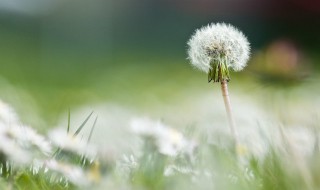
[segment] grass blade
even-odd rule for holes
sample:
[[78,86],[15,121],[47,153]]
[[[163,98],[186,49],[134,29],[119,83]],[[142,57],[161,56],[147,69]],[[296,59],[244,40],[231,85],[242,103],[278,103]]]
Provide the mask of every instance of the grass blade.
[[95,119],[95,120],[90,131],[90,132],[87,142],[88,144],[90,142],[93,132],[95,128],[98,117],[98,115]]
[[93,110],[84,121],[78,128],[74,134],[73,136],[75,137],[76,136],[80,133],[82,129],[90,118],[92,116],[93,112]]

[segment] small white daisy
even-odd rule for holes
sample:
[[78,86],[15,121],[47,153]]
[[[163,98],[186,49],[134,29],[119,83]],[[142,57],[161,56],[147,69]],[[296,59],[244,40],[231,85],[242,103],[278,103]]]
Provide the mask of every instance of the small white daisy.
[[58,128],[51,130],[49,133],[49,137],[54,145],[64,150],[72,152],[77,154],[81,156],[85,155],[90,158],[94,158],[96,155],[96,149],[93,145],[89,144],[84,140],[83,140],[77,136],[73,136],[72,134],[68,134],[65,129],[59,128]]
[[130,177],[130,173],[139,167],[139,164],[137,158],[133,155],[124,155],[126,154],[122,155],[121,159],[118,159],[116,162],[116,173],[120,175],[122,177],[120,178],[129,179]]
[[5,157],[6,161],[12,161],[17,164],[27,164],[31,161],[32,155],[31,151],[29,151],[20,146],[19,145],[16,141],[16,139],[14,139],[9,136],[8,135],[7,130],[0,122],[0,154],[3,154]]
[[72,165],[67,163],[59,162],[55,160],[48,160],[44,162],[44,165],[48,170],[56,172],[60,174],[64,177],[69,181],[76,185],[83,186],[89,185],[89,183],[90,183],[84,170],[80,167]]
[[48,156],[51,152],[51,146],[49,142],[42,136],[30,127],[23,125],[20,121],[16,113],[13,108],[8,105],[0,100],[0,153],[4,155],[5,159],[16,164],[28,164],[36,155]]
[[190,141],[186,139],[183,135],[183,134],[176,130],[166,126],[160,122],[155,122],[151,120],[144,118],[136,118],[132,120],[131,124],[131,128],[133,132],[142,136],[150,137],[154,139],[159,152],[165,155],[172,156],[176,156],[180,153],[191,154],[194,150],[196,146],[195,147],[195,142]]
[[229,24],[222,23],[212,24],[214,23],[208,25],[197,30],[188,42],[189,47],[188,52],[188,58],[194,67],[209,74],[209,83],[212,79],[215,83],[223,79],[225,80],[229,80],[229,68],[231,68],[235,71],[239,71],[243,69],[246,65],[249,58],[250,50],[249,43],[247,39],[242,32],[237,29]]
[[43,153],[46,155],[50,155],[52,153],[52,149],[51,145],[45,138],[45,137],[39,134],[33,129],[31,127],[20,125],[14,125],[7,128],[7,135],[8,135],[16,141],[21,147],[28,148],[32,148],[32,146],[36,147],[37,148]]

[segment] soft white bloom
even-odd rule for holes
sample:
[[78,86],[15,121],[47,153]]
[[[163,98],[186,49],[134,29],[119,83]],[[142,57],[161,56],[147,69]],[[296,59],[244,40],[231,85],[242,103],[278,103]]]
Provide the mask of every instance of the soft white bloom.
[[129,156],[123,155],[123,159],[122,159],[124,164],[131,168],[136,168],[138,165],[138,163],[135,157],[132,155]]
[[12,107],[5,103],[1,100],[0,101],[0,120],[6,124],[18,123],[19,121],[19,120],[16,113]]
[[181,133],[176,130],[166,126],[160,122],[155,122],[151,120],[144,118],[136,118],[131,121],[131,127],[133,131],[137,134],[144,136],[150,137],[154,139],[160,153],[171,156],[176,156],[178,153],[183,152],[188,154],[194,150],[188,150],[190,149],[194,149],[195,147],[195,143],[187,140]]
[[[89,143],[94,145],[97,150],[99,155],[99,159],[109,162],[113,162],[124,154],[138,147],[139,143],[137,140],[128,129],[128,124],[131,118],[135,115],[136,111],[133,111],[130,107],[126,107],[118,104],[110,103],[100,103],[96,105],[84,106],[72,111],[71,114],[70,131],[75,131],[77,126],[79,126],[92,110],[95,110],[91,117],[81,131],[81,135],[79,135],[79,139],[82,135],[84,136],[83,141],[86,142],[88,137],[90,133],[96,117],[97,119],[93,132]],[[61,119],[59,126],[64,126],[67,120],[67,113],[64,113]],[[64,137],[67,129],[63,129]]]
[[29,127],[25,126],[10,126],[7,130],[7,135],[16,140],[17,143],[19,143],[19,145],[26,148],[30,148],[33,146],[37,147],[41,152],[47,155],[49,155],[52,153],[52,149],[51,145],[45,138],[45,137],[39,134],[33,129]]
[[9,125],[5,124],[0,121],[0,151],[4,154],[11,160],[17,163],[22,163],[24,164],[29,162],[36,154],[40,152],[43,156],[52,154],[52,149],[51,145],[44,137],[40,135],[33,129],[29,127],[21,125]]
[[139,167],[139,164],[136,157],[133,155],[128,155],[130,156],[124,155],[122,155],[122,158],[118,160],[117,159],[116,165],[116,169],[117,173],[121,176],[121,178],[129,179],[130,174],[131,172]]
[[188,58],[193,66],[202,71],[209,73],[212,69],[216,71],[215,67],[218,63],[222,67],[226,66],[225,70],[226,69],[231,68],[235,71],[239,71],[243,69],[246,65],[249,58],[250,50],[249,43],[247,39],[243,34],[243,33],[234,27],[228,24],[223,23],[219,23],[215,24],[213,23],[208,25],[197,30],[188,42],[189,47],[188,52]]
[[8,135],[6,128],[4,128],[3,124],[0,123],[0,153],[4,154],[8,160],[8,161],[12,161],[18,164],[26,164],[30,161],[32,156],[31,152],[30,152],[26,150],[17,143],[15,139],[13,139],[9,136]]
[[81,186],[88,185],[89,183],[87,176],[84,170],[81,169],[81,167],[75,166],[70,164],[59,162],[55,160],[48,160],[44,162],[44,166],[50,171],[54,171],[59,173],[68,180],[73,183]]
[[8,105],[0,100],[0,152],[5,155],[7,161],[12,161],[17,164],[25,164],[29,163],[36,154],[39,153],[47,155],[51,153],[51,146],[47,140],[33,129],[27,126],[25,126],[20,122],[18,117],[13,108]]
[[49,137],[54,145],[64,150],[70,151],[75,153],[79,155],[85,155],[90,158],[94,158],[96,155],[96,148],[90,144],[88,144],[86,140],[83,140],[78,137],[80,136],[73,136],[72,134],[68,134],[66,130],[61,128],[57,128],[52,130],[49,132]]

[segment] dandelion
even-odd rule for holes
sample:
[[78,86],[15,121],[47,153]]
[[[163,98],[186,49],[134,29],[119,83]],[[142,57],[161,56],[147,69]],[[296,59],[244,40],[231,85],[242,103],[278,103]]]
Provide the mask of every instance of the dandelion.
[[209,83],[212,79],[215,82],[217,82],[230,79],[229,72],[229,68],[231,68],[235,71],[239,71],[243,69],[246,65],[249,58],[249,51],[250,49],[249,44],[245,36],[238,30],[233,26],[222,23],[218,23],[216,24],[210,24],[207,26],[197,30],[195,34],[191,38],[188,43],[189,46],[188,55],[192,65],[200,70],[205,72],[209,74]]
[[250,48],[247,40],[243,33],[238,30],[233,26],[222,23],[218,23],[216,24],[209,24],[209,25],[197,30],[188,43],[189,47],[188,52],[188,58],[194,67],[208,74],[208,82],[220,82],[223,97],[232,134],[233,134],[236,146],[238,143],[238,139],[232,114],[227,84],[230,79],[229,69],[236,71],[240,71],[245,67],[249,57],[249,52]]

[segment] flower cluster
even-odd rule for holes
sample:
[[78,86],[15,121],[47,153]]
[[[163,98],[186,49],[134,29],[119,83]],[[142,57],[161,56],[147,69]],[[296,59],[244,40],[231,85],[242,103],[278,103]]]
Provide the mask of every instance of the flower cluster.
[[96,171],[96,157],[97,153],[95,147],[87,142],[82,140],[79,136],[68,134],[66,130],[59,128],[54,129],[49,132],[48,138],[39,134],[32,128],[21,123],[15,111],[8,105],[0,100],[0,176],[8,176],[18,169],[24,169],[28,168],[32,175],[44,174],[49,177],[51,183],[59,183],[68,184],[69,182],[75,185],[82,186],[87,185],[99,179],[99,171]]
[[51,144],[47,141],[45,137],[39,134],[33,129],[29,127],[22,124],[19,120],[14,111],[11,107],[0,100],[0,156],[0,160],[1,164],[5,164],[9,160],[13,161],[17,164],[27,164],[36,156],[40,155],[44,156],[48,155],[52,153],[52,149]]
[[235,71],[240,71],[245,67],[247,62],[249,58],[250,50],[249,43],[247,39],[243,34],[233,26],[222,23],[218,23],[216,24],[210,24],[197,30],[191,38],[188,43],[189,47],[188,52],[188,58],[193,66],[202,71],[208,73],[208,77],[209,83],[212,79],[214,82],[218,82],[221,80],[230,80],[229,72],[229,68],[231,68]]

